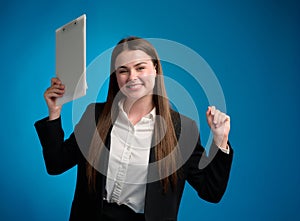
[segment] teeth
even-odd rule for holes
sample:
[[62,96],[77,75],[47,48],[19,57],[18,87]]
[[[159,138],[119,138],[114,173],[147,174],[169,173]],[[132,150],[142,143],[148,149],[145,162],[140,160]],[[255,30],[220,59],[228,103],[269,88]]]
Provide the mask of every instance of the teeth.
[[129,85],[126,87],[131,88],[136,88],[140,86],[139,84],[135,85]]

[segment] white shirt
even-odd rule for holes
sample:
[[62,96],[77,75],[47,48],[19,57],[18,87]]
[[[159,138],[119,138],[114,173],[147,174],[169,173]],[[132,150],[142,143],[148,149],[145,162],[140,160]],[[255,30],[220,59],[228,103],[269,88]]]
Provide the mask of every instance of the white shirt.
[[[146,188],[148,170],[149,158],[156,114],[155,107],[150,113],[145,116],[135,125],[130,122],[126,113],[123,108],[124,101],[122,100],[118,103],[119,109],[119,113],[111,132],[111,141],[108,167],[106,185],[106,191],[107,193],[106,200],[111,203],[123,204],[129,207],[137,213],[143,213],[144,209]],[[218,147],[225,153],[229,154],[229,148],[225,149]]]
[[146,190],[147,176],[151,143],[154,129],[155,115],[155,108],[147,115],[142,118],[136,125],[132,125],[128,118],[128,117],[123,108],[123,101],[119,101],[119,114],[113,126],[111,133],[111,142],[107,175],[106,186],[107,195],[106,197],[107,201],[112,203],[123,204],[131,208],[137,213],[143,213],[144,211],[145,196]]

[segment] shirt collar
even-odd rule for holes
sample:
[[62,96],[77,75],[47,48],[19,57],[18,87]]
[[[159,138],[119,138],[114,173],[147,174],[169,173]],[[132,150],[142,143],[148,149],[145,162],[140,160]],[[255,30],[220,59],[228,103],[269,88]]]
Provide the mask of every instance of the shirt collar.
[[[148,114],[143,117],[144,118],[152,120],[154,120],[156,115],[156,107],[154,107]],[[128,118],[127,113],[125,112],[123,107],[125,99],[122,99],[118,102],[118,106],[121,112]]]

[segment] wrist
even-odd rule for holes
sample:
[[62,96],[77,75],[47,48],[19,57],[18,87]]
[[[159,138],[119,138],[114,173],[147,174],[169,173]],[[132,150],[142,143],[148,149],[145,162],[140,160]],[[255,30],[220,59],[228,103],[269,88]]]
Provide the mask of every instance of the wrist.
[[49,111],[49,121],[58,119],[60,116],[60,110],[58,111]]
[[220,148],[224,149],[228,149],[228,136],[224,136],[222,137],[218,137],[220,138],[214,137],[214,141],[216,145]]

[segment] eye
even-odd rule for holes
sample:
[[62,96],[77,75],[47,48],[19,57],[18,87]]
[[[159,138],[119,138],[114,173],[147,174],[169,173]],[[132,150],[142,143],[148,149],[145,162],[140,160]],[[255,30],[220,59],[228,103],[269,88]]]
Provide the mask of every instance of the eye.
[[118,70],[117,73],[120,74],[127,74],[128,72],[128,70],[124,69],[120,69],[122,70]]
[[141,71],[145,69],[145,67],[144,66],[140,66],[136,69],[139,71]]

